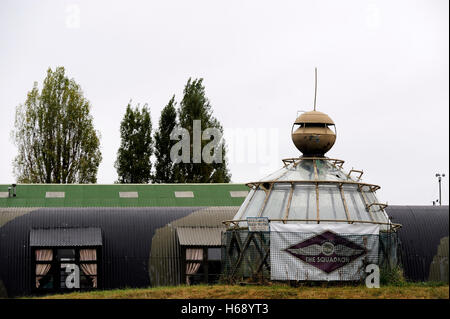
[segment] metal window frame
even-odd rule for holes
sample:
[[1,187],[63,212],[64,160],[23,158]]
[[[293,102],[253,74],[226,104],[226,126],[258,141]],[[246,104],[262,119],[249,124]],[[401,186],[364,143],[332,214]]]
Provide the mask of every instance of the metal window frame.
[[[36,293],[36,294],[60,292],[69,292],[86,291],[99,290],[103,288],[103,278],[101,274],[103,273],[103,261],[102,246],[31,246],[31,278],[33,279],[32,292]],[[60,287],[60,283],[61,279],[60,274],[60,265],[63,263],[57,259],[57,251],[60,249],[75,249],[75,260],[66,263],[73,263],[78,266],[82,264],[97,264],[97,287],[66,289]],[[37,276],[35,272],[37,264],[50,264],[51,266],[49,273],[53,278],[53,288],[49,289],[40,288],[36,288],[35,281]],[[37,261],[36,259],[35,250],[50,249],[53,251],[53,259],[50,261]],[[91,260],[88,261],[80,260],[80,249],[95,249],[97,258],[95,261]]]

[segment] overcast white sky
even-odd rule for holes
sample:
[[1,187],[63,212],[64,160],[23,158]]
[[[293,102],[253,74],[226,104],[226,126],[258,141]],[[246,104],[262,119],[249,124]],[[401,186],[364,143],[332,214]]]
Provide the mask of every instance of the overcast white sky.
[[[24,101],[35,80],[41,85],[48,67],[64,66],[68,74],[81,85],[86,98],[91,102],[95,128],[100,131],[103,160],[99,168],[98,183],[111,184],[118,178],[113,166],[120,141],[118,129],[128,101],[149,104],[154,128],[158,123],[160,111],[174,93],[179,100],[188,77],[202,77],[215,115],[225,128],[233,183],[254,181],[282,166],[281,159],[300,155],[289,138],[291,127],[298,110],[311,110],[314,96],[314,66],[319,69],[318,110],[328,113],[336,123],[338,132],[337,142],[327,156],[345,160],[344,168],[364,169],[363,180],[383,187],[378,192],[379,199],[390,204],[428,205],[438,198],[438,185],[435,173],[448,173],[449,161],[449,31],[448,0],[342,1],[192,1],[0,1],[0,144],[3,153],[0,159],[0,184],[15,182],[11,164],[17,151],[9,136],[13,128],[15,107]],[[238,149],[239,140],[257,146],[255,152]],[[443,203],[448,204],[448,176],[443,179]],[[252,138],[236,138],[236,131],[255,132]]]

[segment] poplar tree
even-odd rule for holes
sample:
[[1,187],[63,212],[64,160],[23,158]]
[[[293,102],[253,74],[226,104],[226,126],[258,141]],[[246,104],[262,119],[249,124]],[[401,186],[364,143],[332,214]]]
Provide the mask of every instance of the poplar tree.
[[[202,78],[193,80],[189,78],[183,92],[183,96],[178,113],[180,126],[188,130],[190,135],[190,151],[191,163],[180,163],[176,164],[177,168],[180,172],[179,176],[180,182],[191,183],[226,183],[230,182],[231,176],[228,170],[226,162],[226,147],[223,137],[220,146],[220,150],[222,153],[220,162],[205,163],[203,160],[199,163],[193,163],[192,159],[194,155],[193,142],[193,120],[200,120],[202,130],[209,128],[217,128],[223,135],[223,129],[219,121],[214,117],[211,105],[209,100],[206,96],[205,89]],[[209,142],[208,140],[201,140],[201,150]]]
[[117,159],[115,165],[118,175],[118,183],[148,183],[151,179],[151,170],[152,164],[150,158],[153,153],[152,134],[152,127],[149,109],[147,103],[141,109],[139,104],[133,109],[130,102],[127,106],[125,114],[120,126],[121,145],[118,151]]
[[155,164],[155,172],[152,179],[154,183],[173,183],[178,181],[178,175],[170,156],[170,151],[175,142],[170,139],[170,134],[177,123],[177,118],[175,96],[173,96],[161,112],[158,130],[154,133],[155,149],[155,155],[156,159]]
[[14,172],[18,183],[96,183],[98,169],[101,159],[99,132],[94,129],[90,103],[83,95],[81,88],[75,81],[66,77],[64,67],[57,67],[54,72],[49,68],[41,91],[36,81],[32,90],[28,92],[26,102],[16,107],[15,128],[11,134],[18,149],[18,154],[14,160]]

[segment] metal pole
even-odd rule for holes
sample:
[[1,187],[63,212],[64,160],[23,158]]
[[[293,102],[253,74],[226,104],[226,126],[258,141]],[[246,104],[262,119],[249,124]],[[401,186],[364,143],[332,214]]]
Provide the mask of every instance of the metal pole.
[[316,111],[316,106],[317,90],[317,66],[315,69],[315,88],[314,103],[314,111]]
[[439,197],[438,202],[439,200],[439,206],[442,206],[441,199],[442,201],[441,192],[441,181],[444,176],[445,178],[445,174],[436,173],[438,174],[434,175],[438,178],[439,188]]
[[440,175],[438,179],[439,185],[439,203],[440,207],[442,205],[441,200],[441,179]]

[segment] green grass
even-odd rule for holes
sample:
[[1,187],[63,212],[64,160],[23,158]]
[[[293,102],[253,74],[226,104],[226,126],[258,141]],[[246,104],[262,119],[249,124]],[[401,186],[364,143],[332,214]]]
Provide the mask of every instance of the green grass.
[[325,286],[318,287],[308,286],[290,287],[289,285],[277,284],[272,284],[263,286],[249,285],[251,286],[228,285],[199,285],[193,286],[159,287],[140,289],[125,289],[84,292],[79,292],[64,294],[43,296],[33,298],[56,299],[449,299],[449,288],[448,284],[436,283],[407,283],[401,286],[383,286],[377,289],[375,288],[370,289],[363,286]]

